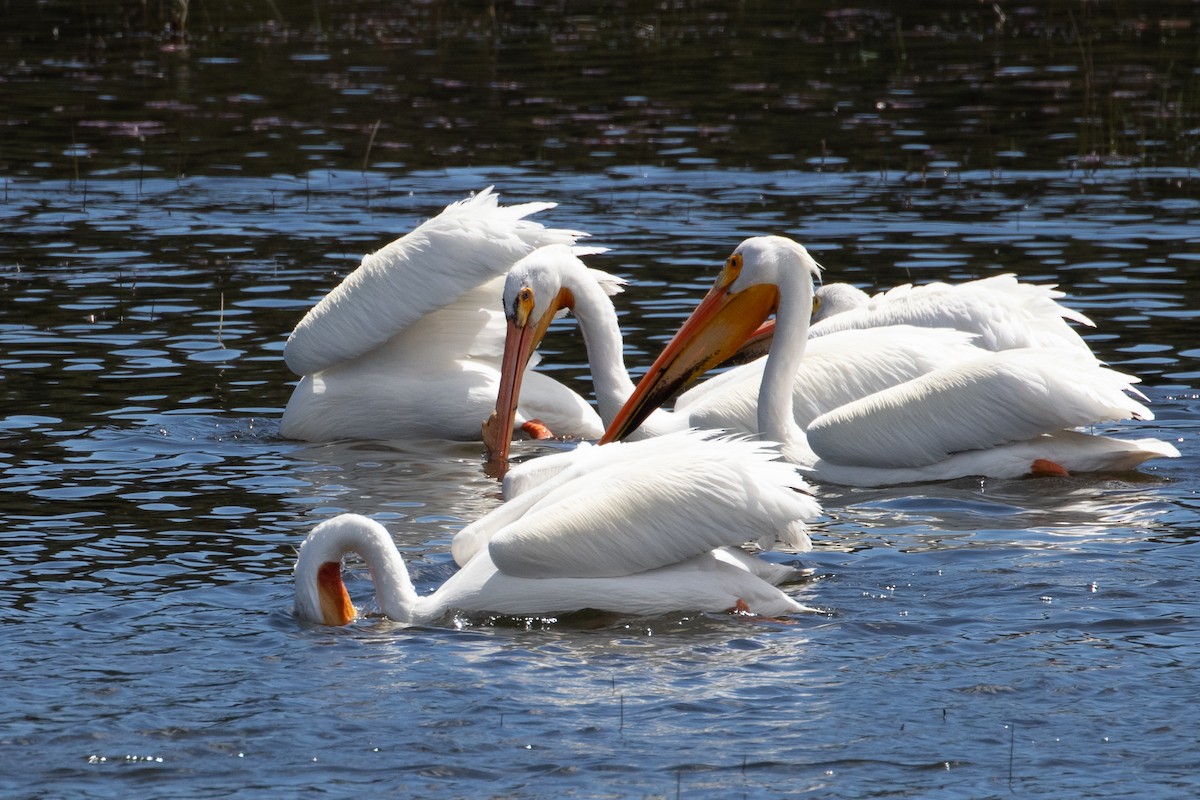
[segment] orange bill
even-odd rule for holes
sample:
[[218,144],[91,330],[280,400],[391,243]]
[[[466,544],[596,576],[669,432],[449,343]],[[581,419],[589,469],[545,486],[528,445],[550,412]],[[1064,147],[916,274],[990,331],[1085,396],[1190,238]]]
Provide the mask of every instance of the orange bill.
[[629,435],[657,408],[693,383],[698,377],[731,357],[758,330],[760,325],[777,309],[779,295],[776,286],[766,284],[754,285],[735,293],[728,289],[737,277],[725,270],[651,366],[601,438],[601,443],[619,440]]
[[771,318],[762,323],[746,340],[733,355],[719,364],[719,368],[728,368],[751,362],[767,355],[772,345],[775,331],[775,319]]
[[541,316],[535,320],[531,318],[534,302],[532,290],[525,288],[518,296],[513,314],[509,316],[503,356],[501,362],[501,374],[495,411],[482,425],[482,435],[486,450],[486,460],[490,463],[505,463],[511,443],[523,376],[533,354],[540,344],[557,312],[562,308],[571,306],[573,299],[567,291],[561,291]]
[[336,561],[331,561],[322,564],[318,570],[317,578],[318,592],[324,624],[332,626],[340,626],[348,624],[356,618],[357,612],[350,599],[341,577],[341,563]]

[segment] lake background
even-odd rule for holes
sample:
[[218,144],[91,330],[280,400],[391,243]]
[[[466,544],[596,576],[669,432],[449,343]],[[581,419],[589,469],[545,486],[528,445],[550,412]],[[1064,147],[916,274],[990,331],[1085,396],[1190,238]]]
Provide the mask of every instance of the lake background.
[[[0,796],[19,797],[271,797],[308,790],[332,796],[563,798],[1194,797],[1199,792],[1196,569],[1200,360],[1200,12],[1194,3],[865,3],[568,2],[50,2],[0,5]],[[575,621],[462,619],[407,629],[373,617],[338,631],[299,624],[291,615],[293,550],[317,521],[344,510],[370,514],[388,525],[425,590],[453,572],[447,545],[455,530],[500,502],[475,444],[437,442],[293,443],[276,435],[293,380],[280,358],[286,334],[312,304],[369,253],[470,192],[494,183],[505,202],[558,201],[543,223],[587,230],[610,251],[589,261],[632,281],[617,301],[633,371],[646,367],[743,237],[781,232],[806,244],[834,279],[870,288],[1007,273],[1060,286],[1098,325],[1084,335],[1101,358],[1140,377],[1158,419],[1097,430],[1172,440],[1184,455],[1126,475],[1015,481],[966,481],[869,490],[824,487],[812,554],[772,556],[812,570],[796,594],[823,612],[785,625],[711,616]],[[582,343],[569,319],[547,337],[543,367],[590,392]],[[356,570],[350,590],[369,606],[369,581]]]

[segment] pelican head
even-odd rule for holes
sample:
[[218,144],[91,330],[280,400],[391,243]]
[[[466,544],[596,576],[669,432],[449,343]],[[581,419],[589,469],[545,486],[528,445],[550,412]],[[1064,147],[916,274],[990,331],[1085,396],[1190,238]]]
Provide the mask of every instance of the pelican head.
[[346,625],[357,617],[357,610],[351,601],[341,576],[342,557],[354,547],[348,540],[347,527],[338,522],[327,522],[319,526],[319,532],[307,538],[301,547],[294,572],[296,589],[295,600],[295,614],[305,621],[334,626]]
[[848,283],[828,283],[817,289],[813,307],[812,322],[814,323],[842,313],[867,306],[870,301],[870,295],[861,289]]
[[733,356],[758,330],[760,325],[780,309],[780,296],[807,293],[805,314],[811,311],[814,279],[819,276],[819,267],[802,245],[782,236],[759,236],[744,240],[727,259],[714,284],[647,371],[626,403],[606,431],[600,443],[620,440],[638,427],[653,410],[687,387],[701,375]]
[[559,313],[574,308],[575,300],[573,292],[562,284],[561,267],[564,261],[577,263],[580,269],[587,269],[567,245],[550,245],[536,250],[513,265],[506,278],[503,295],[503,305],[507,323],[507,330],[501,366],[501,377],[495,411],[483,424],[482,432],[489,462],[504,463],[511,441],[522,379],[532,356],[543,339],[550,324]]
[[334,626],[346,625],[358,617],[358,612],[351,601],[342,579],[342,557],[352,552],[358,553],[368,565],[381,611],[393,621],[409,623],[416,619],[421,602],[416,594],[403,561],[389,533],[380,523],[358,514],[342,514],[316,525],[300,546],[294,571],[296,616],[308,622]]

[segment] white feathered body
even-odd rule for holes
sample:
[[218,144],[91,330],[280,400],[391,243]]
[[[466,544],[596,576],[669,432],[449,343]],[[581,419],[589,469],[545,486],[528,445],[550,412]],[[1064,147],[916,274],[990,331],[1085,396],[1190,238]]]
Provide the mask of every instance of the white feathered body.
[[[533,488],[481,519],[456,545],[469,541],[475,551],[463,557],[464,566],[433,593],[419,597],[384,526],[365,517],[345,514],[317,525],[301,547],[296,568],[296,614],[305,619],[333,624],[323,612],[327,599],[316,575],[349,552],[359,552],[370,565],[380,608],[387,617],[402,623],[429,623],[454,610],[515,615],[550,614],[590,609],[645,616],[678,611],[719,612],[736,608],[771,617],[807,609],[771,582],[792,570],[774,564],[758,570],[750,554],[733,549],[750,539],[769,544],[777,539],[800,551],[810,546],[804,523],[821,512],[792,467],[776,459],[777,449],[756,442],[736,441],[687,432],[644,442],[588,448],[577,463],[563,467],[547,489]],[[675,446],[653,448],[655,442]]]
[[[820,515],[819,505],[792,466],[779,460],[777,447],[756,441],[728,439],[711,432],[685,430],[650,439],[597,446],[583,445],[573,451],[532,460],[511,470],[505,479],[505,503],[457,533],[451,545],[456,563],[466,564],[485,548],[493,548],[497,563],[516,574],[528,571],[598,575],[662,565],[678,551],[678,542],[700,542],[702,550],[753,541],[766,548],[776,541],[803,552],[811,547],[803,522]],[[537,564],[519,566],[519,559],[505,554],[514,544],[519,552],[536,553]],[[612,564],[588,548],[603,547],[618,561]],[[522,543],[533,539],[547,542],[525,548]]]
[[449,608],[470,612],[488,612],[515,615],[562,613],[591,609],[638,616],[651,616],[674,612],[727,612],[738,608],[740,603],[755,615],[782,616],[811,610],[777,587],[712,552],[707,552],[661,567],[630,575],[611,577],[517,577],[499,570],[486,551],[449,579],[441,589],[442,594],[419,613],[434,618],[440,617]]
[[[805,428],[819,416],[846,404],[929,373],[982,355],[971,334],[950,330],[894,325],[863,330],[850,329],[810,340],[793,382],[792,409],[797,424]],[[763,357],[718,375],[682,395],[676,404],[676,413],[685,415],[690,424],[702,428],[757,433],[759,392],[767,357]]]
[[[824,411],[814,406],[796,412],[798,384],[824,380],[839,382],[843,374],[833,369],[804,377],[810,357],[819,357],[822,340],[846,335],[848,331],[809,338],[809,321],[818,266],[802,246],[781,236],[749,238],[736,249],[713,287],[684,326],[692,335],[672,340],[613,427],[617,436],[645,411],[647,398],[661,396],[662,389],[695,374],[695,360],[727,356],[735,342],[715,343],[703,338],[703,332],[719,326],[722,315],[749,297],[775,297],[773,303],[759,303],[756,314],[776,313],[776,329],[770,352],[762,366],[757,398],[757,431],[766,438],[783,443],[783,454],[813,478],[836,483],[873,486],[975,476],[1002,477],[1131,469],[1149,458],[1179,456],[1172,444],[1150,439],[1124,440],[1079,432],[1096,424],[1153,417],[1133,385],[1137,380],[1103,366],[1081,342],[1044,342],[1038,346],[976,351],[975,355],[842,402]],[[703,352],[689,350],[691,340],[703,342]],[[1038,290],[1012,289],[1038,298]],[[831,317],[829,322],[856,312],[848,311]],[[1041,299],[1054,302],[1041,287]]]
[[1067,320],[1089,327],[1094,325],[1086,316],[1058,302],[1065,294],[1053,286],[1021,282],[1011,273],[955,284],[938,282],[916,286],[904,284],[872,296],[846,284],[828,284],[816,292],[820,302],[808,335],[815,338],[839,331],[897,325],[954,329],[975,334],[979,346],[992,350],[1034,347],[1058,347],[1075,348],[1090,352],[1088,346]]
[[805,432],[806,444],[799,441],[786,450],[788,457],[829,481],[857,485],[951,479],[975,474],[1008,479],[1029,475],[1034,462],[1049,461],[1069,472],[1120,471],[1131,469],[1149,458],[1178,456],[1178,451],[1170,444],[1150,439],[1126,440],[1077,432],[1076,428],[1130,419],[1153,420],[1153,413],[1135,397],[1135,378],[1104,367],[1077,349],[1032,348],[995,352],[942,369],[846,405],[814,419]]
[[[501,304],[503,277],[512,264],[537,248],[549,244],[572,244],[584,233],[548,228],[525,217],[555,204],[533,203],[502,207],[491,189],[449,206],[437,216],[380,250],[363,258],[361,265],[311,309],[291,333],[284,352],[287,365],[301,377],[280,423],[284,437],[318,441],[343,438],[405,438],[428,437],[475,440],[495,401],[505,328]],[[518,412],[519,422],[540,418],[554,433],[596,437],[602,428],[597,414],[579,395],[545,375],[531,372]]]

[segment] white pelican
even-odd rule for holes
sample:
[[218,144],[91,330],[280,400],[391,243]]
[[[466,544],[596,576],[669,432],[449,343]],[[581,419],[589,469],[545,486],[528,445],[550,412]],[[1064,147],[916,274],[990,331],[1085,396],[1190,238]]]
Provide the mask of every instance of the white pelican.
[[344,514],[317,525],[301,545],[295,570],[297,616],[309,621],[333,625],[347,624],[356,615],[340,577],[341,558],[350,551],[360,553],[370,568],[381,613],[398,623],[421,624],[437,620],[452,610],[518,615],[563,613],[587,609],[648,616],[678,611],[715,612],[735,610],[773,617],[808,609],[731,556],[729,549],[750,538],[773,541],[780,535],[800,550],[809,544],[803,521],[819,514],[819,507],[789,464],[775,460],[777,451],[760,443],[707,438],[689,432],[678,448],[587,469],[586,474],[557,482],[554,489],[512,515],[509,502],[487,515],[505,517],[462,568],[430,595],[418,595],[390,535],[380,524],[360,515]]
[[[492,460],[502,462],[506,458],[514,424],[514,411],[524,397],[523,381],[537,373],[531,371],[531,358],[553,320],[565,309],[574,312],[585,342],[599,416],[602,421],[611,420],[635,388],[624,365],[622,338],[615,310],[609,296],[622,290],[623,280],[586,266],[568,246],[547,246],[535,251],[513,265],[505,279],[502,306],[507,325],[499,388],[493,413],[483,425],[483,438]],[[668,412],[657,409],[643,425],[651,436],[685,428],[686,420],[680,416],[676,422]]]
[[[360,265],[306,314],[290,335],[283,355],[290,369],[301,376],[281,420],[281,436],[318,442],[339,439],[431,438],[476,440],[497,394],[504,325],[499,305],[505,272],[519,259],[544,244],[571,244],[586,233],[548,228],[526,217],[556,204],[531,203],[502,207],[490,187],[470,198],[453,204],[406,235],[363,259]],[[597,437],[604,427],[590,405],[569,388],[538,372],[527,377],[518,412],[520,424],[534,432],[545,431],[536,420],[557,434]]]
[[[849,283],[826,283],[817,288],[809,333],[810,339],[850,330],[866,330],[898,325],[964,331],[974,335],[973,343],[989,351],[1030,347],[1072,347],[1091,352],[1085,341],[1067,320],[1092,328],[1095,324],[1085,315],[1058,302],[1065,294],[1053,286],[1019,282],[1014,274],[1004,274],[955,284],[936,282],[918,286],[903,284],[873,296]],[[776,322],[771,318],[757,329],[727,364],[749,360],[768,353]]]
[[809,337],[813,338],[839,331],[902,324],[966,331],[977,335],[976,343],[990,351],[1034,347],[1068,347],[1091,351],[1080,335],[1065,320],[1091,327],[1095,325],[1088,317],[1057,302],[1066,295],[1054,286],[1019,282],[1013,274],[1003,274],[956,284],[937,282],[917,286],[904,284],[872,296],[851,284],[835,283],[822,285],[817,291]]
[[[723,525],[742,528],[744,540],[757,537],[757,544],[765,550],[776,539],[804,552],[812,546],[800,521],[780,526],[777,514],[764,517],[754,516],[781,503],[798,519],[810,519],[821,512],[815,501],[795,496],[809,489],[793,470],[784,473],[769,465],[778,454],[777,448],[715,438],[717,432],[688,429],[634,442],[623,442],[597,447],[583,442],[574,450],[533,459],[509,470],[502,481],[506,503],[460,530],[452,540],[451,554],[461,567],[486,548],[496,533],[521,520],[531,510],[562,501],[572,501],[573,493],[601,491],[594,486],[607,475],[646,475],[643,503],[660,502],[662,510],[650,509],[647,517],[674,513],[676,523],[692,513],[701,513],[707,521],[717,520],[725,513]],[[716,554],[776,585],[793,577],[795,571],[749,556],[734,547]],[[670,511],[685,494],[702,491],[691,506],[681,511]],[[717,486],[735,486],[734,494],[718,502],[709,494]],[[698,480],[696,464],[706,464],[719,477],[705,481]],[[616,501],[595,507],[607,515],[623,513]],[[743,511],[745,503],[755,503],[753,514]],[[790,490],[781,496],[774,485],[784,485]],[[711,464],[718,459],[734,459],[719,467]],[[798,501],[806,503],[803,515],[794,504]]]
[[[610,296],[620,290],[620,279],[586,266],[568,246],[546,246],[515,263],[504,282],[503,307],[508,323],[495,411],[484,426],[483,436],[492,462],[502,464],[507,455],[523,379],[529,375],[529,361],[552,320],[564,309],[574,312],[584,339],[600,418],[608,425],[635,389],[623,359],[622,335]],[[798,424],[804,426],[823,412],[943,366],[979,355],[970,334],[897,325],[865,331],[849,330],[810,343],[808,357],[795,377],[793,408]],[[730,370],[680,395],[672,412],[658,409],[642,422],[634,439],[693,427],[757,434],[757,398],[764,363],[761,359]]]
[[714,285],[659,356],[601,441],[617,439],[636,427],[642,416],[696,375],[720,362],[770,314],[775,312],[777,332],[763,374],[758,403],[758,427],[763,436],[782,442],[784,456],[805,468],[814,477],[836,483],[870,486],[956,478],[971,475],[1005,478],[1034,474],[1128,470],[1150,458],[1178,456],[1174,446],[1154,439],[1122,440],[1076,432],[1072,428],[1113,420],[1154,418],[1148,408],[1127,395],[1136,379],[1105,368],[1080,348],[1026,348],[987,353],[862,398],[818,417],[802,430],[792,415],[792,383],[804,359],[808,330],[817,265],[802,246],[785,237],[767,236],[746,239],[726,262]]

